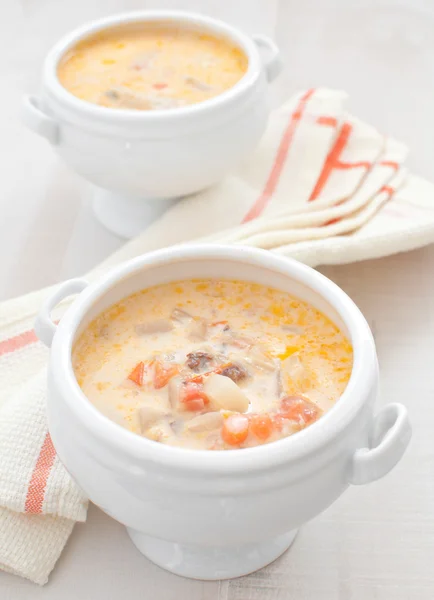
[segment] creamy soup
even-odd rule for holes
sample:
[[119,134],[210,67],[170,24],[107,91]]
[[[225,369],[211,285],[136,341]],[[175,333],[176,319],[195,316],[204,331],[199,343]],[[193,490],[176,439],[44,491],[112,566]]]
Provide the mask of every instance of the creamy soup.
[[286,293],[253,283],[212,280],[193,280],[157,286],[130,296],[104,312],[92,322],[80,336],[73,349],[73,366],[80,388],[98,410],[117,423],[133,432],[161,443],[191,448],[218,450],[249,447],[278,440],[309,426],[331,408],[345,389],[352,369],[352,347],[336,325],[312,306]]
[[237,83],[247,70],[247,58],[243,51],[226,40],[193,30],[172,27],[142,26],[114,28],[84,40],[71,49],[62,60],[58,68],[58,76],[61,83],[67,90],[80,99],[106,107],[144,110],[167,109],[198,103],[220,94]]

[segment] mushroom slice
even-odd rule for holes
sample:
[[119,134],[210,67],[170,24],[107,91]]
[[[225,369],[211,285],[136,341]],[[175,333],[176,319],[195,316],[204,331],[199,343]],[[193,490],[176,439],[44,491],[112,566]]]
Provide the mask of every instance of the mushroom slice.
[[244,360],[254,367],[257,368],[268,371],[274,371],[276,368],[276,361],[270,356],[264,352],[258,347],[254,346],[244,358]]
[[157,406],[142,405],[137,410],[140,427],[142,433],[144,433],[147,429],[167,415],[167,410]]
[[193,316],[187,312],[179,308],[174,308],[170,316],[171,319],[176,322],[181,323],[185,323],[192,320]]
[[207,339],[207,322],[203,319],[193,319],[190,325],[190,329],[188,335],[189,340],[196,342],[197,341],[199,342]]
[[174,437],[174,433],[167,420],[161,420],[152,426],[143,433],[146,437],[150,439],[155,441],[164,443]]
[[187,424],[187,429],[192,432],[199,433],[216,429],[220,428],[223,422],[223,415],[218,411],[210,412],[199,415],[191,419]]
[[180,376],[176,376],[169,380],[168,387],[168,396],[170,405],[174,409],[180,409],[181,397],[182,380]]

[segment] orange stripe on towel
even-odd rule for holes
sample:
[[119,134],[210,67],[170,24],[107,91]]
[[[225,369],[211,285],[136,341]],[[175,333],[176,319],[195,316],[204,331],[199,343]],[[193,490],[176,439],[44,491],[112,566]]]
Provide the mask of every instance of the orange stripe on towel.
[[389,194],[390,196],[394,194],[396,190],[392,187],[387,185],[385,185],[378,191],[383,192],[385,192]]
[[34,469],[32,474],[27,493],[25,505],[25,512],[33,514],[41,514],[43,505],[48,478],[54,463],[56,453],[49,433],[47,433],[42,446]]
[[292,114],[288,125],[283,135],[269,176],[261,194],[242,220],[242,224],[248,222],[258,217],[265,209],[275,191],[279,181],[297,126],[303,115],[307,103],[315,91],[314,89],[310,89],[301,98],[295,110]]
[[361,168],[370,169],[372,165],[370,162],[366,161],[362,161],[351,163],[339,161],[337,161],[336,165],[335,163],[335,168],[339,170],[346,170],[356,168]]
[[399,164],[395,161],[391,161],[385,160],[379,162],[379,165],[384,166],[390,167],[394,169],[394,170],[398,170],[399,166]]
[[333,117],[327,116],[323,115],[325,116],[321,116],[317,117],[317,121],[316,119],[317,124],[324,126],[335,127],[337,126],[337,119]]
[[322,171],[318,179],[314,189],[308,201],[314,200],[319,196],[337,163],[340,156],[347,143],[352,130],[351,124],[346,122],[343,125],[335,142],[328,155]]
[[29,330],[8,339],[4,340],[0,342],[0,356],[6,355],[38,341],[37,337],[34,330]]

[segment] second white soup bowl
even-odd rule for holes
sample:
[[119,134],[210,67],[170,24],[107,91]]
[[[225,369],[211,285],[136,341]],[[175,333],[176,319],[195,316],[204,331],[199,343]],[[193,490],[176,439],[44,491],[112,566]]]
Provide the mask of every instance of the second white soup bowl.
[[[80,280],[67,281],[42,308],[36,324],[37,335],[51,348],[48,384],[48,416],[50,433],[61,461],[90,499],[112,517],[126,526],[133,542],[144,555],[169,571],[192,578],[213,579],[236,577],[261,568],[279,556],[292,542],[298,527],[324,510],[340,496],[350,484],[364,484],[379,478],[391,470],[403,454],[411,435],[406,409],[398,404],[388,404],[375,415],[374,408],[378,386],[378,368],[374,341],[367,323],[357,307],[340,288],[311,268],[262,250],[215,245],[187,245],[145,255],[120,266],[90,285]],[[136,435],[111,421],[96,409],[81,391],[73,373],[71,355],[74,342],[87,325],[103,310],[131,294],[149,286],[190,278],[214,278],[243,280],[271,286],[290,293],[310,303],[327,315],[347,334],[354,348],[354,365],[347,389],[331,410],[308,428],[280,441],[248,449],[223,451],[201,451],[167,446]],[[51,321],[50,312],[64,297],[80,292],[57,326]]]
[[[41,96],[25,96],[23,106],[23,117],[28,126],[48,140],[68,165],[90,182],[102,189],[94,202],[97,215],[108,228],[125,237],[131,237],[140,231],[149,219],[149,206],[146,200],[159,200],[178,197],[198,191],[218,182],[254,149],[264,131],[269,113],[268,84],[280,73],[281,65],[278,50],[271,40],[261,35],[251,37],[231,25],[204,15],[178,11],[142,11],[112,16],[89,23],[62,38],[50,51],[44,63]],[[75,97],[62,86],[57,75],[58,65],[64,55],[79,42],[99,32],[118,27],[155,24],[173,25],[206,32],[224,39],[242,49],[248,60],[247,72],[235,86],[208,100],[181,108],[148,111],[102,107]]]

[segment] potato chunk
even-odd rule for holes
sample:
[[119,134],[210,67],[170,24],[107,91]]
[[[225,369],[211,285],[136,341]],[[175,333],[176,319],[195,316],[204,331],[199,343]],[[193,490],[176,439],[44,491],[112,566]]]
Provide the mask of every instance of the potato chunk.
[[249,401],[247,397],[232,379],[218,374],[211,374],[206,380],[204,384],[204,392],[208,397],[213,407],[217,409],[223,409],[243,413],[247,411],[249,406]]
[[140,426],[142,433],[143,433],[152,425],[160,420],[167,415],[167,411],[160,407],[144,405],[138,408],[138,415]]

